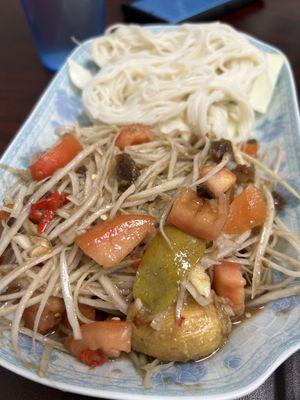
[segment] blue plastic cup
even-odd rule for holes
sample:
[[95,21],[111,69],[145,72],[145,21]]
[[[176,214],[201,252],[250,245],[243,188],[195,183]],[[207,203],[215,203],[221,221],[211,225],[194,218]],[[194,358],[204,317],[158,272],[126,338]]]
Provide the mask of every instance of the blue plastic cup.
[[50,70],[55,71],[59,69],[66,59],[70,52],[76,45],[74,39],[80,42],[88,38],[101,34],[104,30],[105,23],[104,18],[104,0],[21,0],[22,5],[39,52],[40,58],[43,65]]

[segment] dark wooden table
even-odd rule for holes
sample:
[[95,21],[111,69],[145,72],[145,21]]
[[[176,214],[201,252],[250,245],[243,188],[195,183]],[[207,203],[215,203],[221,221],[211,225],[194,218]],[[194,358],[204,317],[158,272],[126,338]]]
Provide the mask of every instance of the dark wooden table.
[[[21,125],[52,77],[51,73],[45,70],[40,63],[32,38],[18,0],[0,0],[0,153],[4,150]],[[225,16],[220,20],[230,23],[236,28],[256,36],[260,39],[270,43],[279,48],[287,55],[291,63],[295,76],[298,92],[300,88],[300,53],[299,49],[300,31],[300,7],[299,0],[267,0],[263,2],[258,2]],[[277,400],[296,400],[300,398],[299,388],[300,384],[300,357],[299,353],[292,357],[273,374],[263,386],[246,399]],[[55,400],[78,399],[85,397],[65,393],[30,382],[0,367],[0,399],[11,400],[20,399],[24,400],[57,399]],[[106,11],[106,25],[123,21],[120,5],[125,2],[120,0],[107,0]]]

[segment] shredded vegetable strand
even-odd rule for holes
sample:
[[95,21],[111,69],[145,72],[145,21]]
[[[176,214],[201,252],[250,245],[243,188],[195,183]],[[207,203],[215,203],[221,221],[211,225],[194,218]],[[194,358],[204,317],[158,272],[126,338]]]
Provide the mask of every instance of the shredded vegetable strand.
[[53,350],[53,347],[45,344],[41,359],[38,374],[40,377],[44,377],[46,376],[46,372],[48,368],[49,362],[50,362]]
[[201,152],[200,152],[194,157],[193,166],[193,175],[192,182],[194,183],[199,177],[199,170],[200,164],[206,157],[208,153],[210,146],[210,141],[206,135],[205,138],[205,145]]
[[293,277],[298,278],[300,277],[300,271],[294,271],[279,265],[266,258],[263,257],[262,260],[267,266],[269,266],[274,269],[285,274],[286,275]]
[[23,274],[31,268],[46,261],[56,255],[60,253],[62,249],[62,246],[58,246],[57,248],[53,249],[53,251],[52,252],[37,258],[32,261],[30,261],[19,267],[13,270],[0,281],[0,293],[13,281],[21,275]]
[[[39,322],[40,324],[40,319],[45,308],[47,302],[53,290],[56,283],[59,278],[59,271],[55,271],[52,275],[43,294],[41,301],[38,308],[34,322],[33,331],[33,335],[32,339],[33,345],[33,351],[35,354],[35,342],[38,330]],[[54,261],[56,262],[55,258]]]
[[266,252],[274,258],[288,263],[300,269],[300,261],[299,261],[295,259],[277,251],[271,248],[267,247]]
[[80,321],[86,324],[93,322],[93,321],[89,319],[82,314],[78,305],[78,300],[80,289],[82,285],[82,284],[88,275],[90,274],[91,270],[89,269],[83,274],[81,276],[78,280],[75,287],[73,296],[74,300],[74,304],[76,313]]
[[89,198],[84,204],[83,206],[79,207],[79,209],[69,218],[55,228],[49,235],[49,240],[53,240],[63,232],[69,228],[83,216],[95,203],[98,197],[98,192],[96,187],[94,187]]
[[60,256],[60,273],[61,287],[64,300],[66,309],[67,317],[73,331],[74,338],[78,340],[82,338],[80,327],[76,313],[75,309],[69,281],[68,270],[66,259],[65,249],[62,249]]
[[272,226],[274,219],[275,215],[275,211],[274,202],[271,192],[264,186],[264,192],[267,204],[267,215],[265,223],[264,223],[259,243],[257,248],[254,265],[253,269],[252,286],[252,293],[251,297],[254,298],[257,286],[258,286],[260,281],[261,267],[261,263],[265,253],[272,230]]
[[16,353],[23,359],[20,352],[18,340],[20,322],[28,301],[32,296],[35,290],[39,287],[40,283],[40,278],[43,278],[53,266],[52,260],[49,260],[40,270],[35,279],[31,283],[28,287],[26,291],[20,301],[17,307],[12,324],[11,331],[12,341],[12,345]]
[[[6,316],[16,311],[19,305],[19,303],[17,304],[10,304],[4,307],[0,308],[0,317]],[[42,295],[38,295],[38,296],[33,297],[27,301],[27,305],[28,307],[36,304],[39,303],[42,297]],[[24,294],[22,297],[23,298]],[[24,293],[25,295],[25,292]]]
[[100,282],[107,293],[111,298],[112,303],[119,309],[122,313],[127,314],[128,305],[124,300],[120,294],[117,288],[113,283],[109,277],[105,275],[101,275],[103,276],[100,276],[99,281]]
[[300,295],[300,285],[295,285],[297,286],[290,286],[284,289],[276,290],[270,292],[262,295],[251,301],[246,304],[248,308],[261,306],[271,301],[273,301],[281,298],[294,296],[296,295]]
[[[65,353],[68,353],[68,351],[61,343],[50,338],[45,336],[38,333],[37,335],[36,333],[36,340],[37,340],[43,344],[51,347]],[[33,335],[33,331],[29,329],[24,327],[20,327],[19,330],[19,332],[27,336],[32,337]]]
[[132,184],[122,193],[116,202],[113,208],[111,209],[109,217],[110,219],[114,217],[119,209],[127,198],[135,192],[136,188],[135,184]]
[[300,200],[300,193],[299,193],[294,189],[283,179],[279,176],[278,176],[276,172],[273,171],[265,165],[255,158],[243,152],[243,156],[246,160],[250,162],[265,172],[272,177],[275,181],[279,183],[283,186],[294,196],[298,199]]

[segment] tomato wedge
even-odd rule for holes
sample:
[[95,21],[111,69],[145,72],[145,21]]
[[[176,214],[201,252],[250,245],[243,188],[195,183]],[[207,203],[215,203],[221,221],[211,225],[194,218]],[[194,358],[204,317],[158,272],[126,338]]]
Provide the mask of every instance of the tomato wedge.
[[99,321],[89,324],[85,324],[81,326],[82,339],[76,340],[71,336],[67,338],[64,344],[66,348],[70,351],[70,353],[76,357],[79,356],[82,351],[89,349],[93,351],[100,350],[109,357],[118,357],[122,351],[129,353],[131,350],[131,340],[132,328],[131,323],[127,321],[108,320],[106,321]]
[[208,200],[197,196],[195,192],[187,188],[182,188],[174,202],[174,203],[168,218],[169,222],[185,232],[196,237],[210,241],[215,239],[220,235],[226,219],[228,211],[228,203],[226,195],[221,195],[218,200],[218,211],[213,209]]
[[75,241],[77,245],[81,248],[83,252],[105,268],[108,268],[116,265],[126,257],[139,243],[143,241],[148,234],[152,231],[156,221],[154,217],[147,215],[121,215],[113,218],[113,219],[103,222],[98,225],[92,227],[85,233],[77,237]]
[[[65,307],[63,299],[54,296],[50,296],[42,313],[41,316],[38,327],[38,333],[44,334],[48,332],[59,324],[65,311]],[[23,316],[24,325],[28,328],[32,330],[34,326],[36,315],[40,304],[35,304],[25,309]]]
[[54,172],[68,164],[83,148],[81,144],[73,134],[68,134],[63,137],[61,141],[53,147],[45,151],[29,168],[29,169],[34,180],[41,180],[53,175]]
[[236,234],[245,232],[247,230],[263,224],[265,220],[267,212],[267,209],[265,201],[260,193],[253,184],[249,184],[244,191],[233,200],[230,206],[229,213],[225,224],[223,230],[223,232],[231,234]]
[[236,315],[240,315],[244,312],[245,304],[245,297],[244,288],[246,281],[242,275],[241,265],[236,263],[230,262],[223,260],[220,264],[214,266],[213,287],[217,294],[228,299],[229,303],[232,307]]
[[125,126],[121,128],[115,143],[117,147],[118,147],[122,150],[126,147],[128,146],[140,144],[148,142],[153,140],[153,138],[149,130],[148,126],[141,124],[134,124],[126,126]]

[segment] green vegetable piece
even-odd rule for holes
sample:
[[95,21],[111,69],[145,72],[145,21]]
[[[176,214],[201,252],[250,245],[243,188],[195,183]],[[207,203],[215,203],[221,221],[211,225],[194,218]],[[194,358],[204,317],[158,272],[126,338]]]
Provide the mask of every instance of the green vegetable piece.
[[192,236],[185,233],[173,226],[167,226],[164,230],[172,245],[172,250],[168,245],[162,235],[158,232],[144,253],[137,275],[133,290],[134,298],[140,298],[144,305],[151,313],[156,314],[164,311],[173,303],[177,295],[180,281],[184,278],[187,272],[202,258],[205,248],[205,241]]

